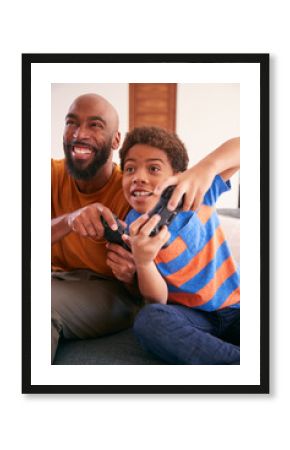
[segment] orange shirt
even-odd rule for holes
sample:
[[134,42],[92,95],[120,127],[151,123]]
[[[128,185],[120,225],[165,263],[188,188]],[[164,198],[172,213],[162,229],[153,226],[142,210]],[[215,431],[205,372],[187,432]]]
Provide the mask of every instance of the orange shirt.
[[[74,179],[68,174],[65,164],[65,160],[52,160],[51,186],[52,190],[51,195],[51,210],[52,218],[58,217],[64,214],[72,212],[87,205],[97,202],[101,203],[108,208],[121,219],[124,219],[130,208],[123,194],[122,187],[122,174],[120,168],[115,165],[110,179],[105,186],[95,193],[89,194],[81,193],[78,189]],[[83,238],[76,233],[72,232],[52,246],[52,271],[69,271],[77,269],[89,269],[95,272],[107,275],[112,275],[111,269],[106,264],[106,251],[104,239]]]

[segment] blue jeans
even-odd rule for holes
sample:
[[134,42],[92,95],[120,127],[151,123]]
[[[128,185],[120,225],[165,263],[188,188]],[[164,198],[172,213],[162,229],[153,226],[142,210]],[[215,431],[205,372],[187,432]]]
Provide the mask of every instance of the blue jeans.
[[144,348],[171,364],[210,365],[240,365],[240,309],[226,308],[222,310],[211,312],[202,311],[179,305],[165,304],[150,304],[142,308],[134,321],[134,332]]

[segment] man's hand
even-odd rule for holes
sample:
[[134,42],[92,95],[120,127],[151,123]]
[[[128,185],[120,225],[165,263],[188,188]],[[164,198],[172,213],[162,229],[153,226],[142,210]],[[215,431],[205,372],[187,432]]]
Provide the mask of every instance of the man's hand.
[[106,263],[111,269],[113,273],[118,280],[123,282],[127,284],[133,284],[134,278],[136,272],[136,268],[134,260],[132,253],[128,251],[119,245],[107,242],[106,246],[108,250]]
[[240,138],[234,138],[225,142],[215,150],[190,169],[169,178],[164,182],[157,186],[154,193],[159,194],[167,187],[171,185],[177,185],[168,204],[168,210],[174,210],[185,193],[183,208],[186,211],[191,209],[196,210],[202,203],[204,196],[210,187],[217,173],[226,181],[236,172],[239,170],[240,162]]
[[176,186],[168,204],[168,209],[173,210],[176,208],[181,198],[185,193],[185,197],[182,210],[187,211],[191,209],[196,210],[201,204],[206,193],[210,187],[216,174],[214,166],[202,161],[199,163],[187,170],[169,178],[163,183],[157,186],[155,190],[155,194],[159,194],[170,185],[176,185]]
[[102,215],[112,229],[115,230],[117,229],[117,225],[113,215],[109,208],[105,207],[100,203],[94,203],[69,214],[67,220],[68,225],[71,231],[73,231],[79,234],[84,237],[88,237],[99,238],[103,237],[104,233],[104,228],[101,222],[100,216]]

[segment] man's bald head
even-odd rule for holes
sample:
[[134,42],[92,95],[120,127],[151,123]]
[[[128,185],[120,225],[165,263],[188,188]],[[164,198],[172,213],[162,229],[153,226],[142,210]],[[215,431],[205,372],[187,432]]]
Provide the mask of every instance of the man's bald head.
[[118,131],[119,125],[119,119],[118,114],[116,110],[112,104],[106,99],[100,95],[92,93],[81,95],[74,100],[69,109],[68,113],[73,110],[77,107],[79,111],[95,111],[105,119],[110,129],[114,132]]

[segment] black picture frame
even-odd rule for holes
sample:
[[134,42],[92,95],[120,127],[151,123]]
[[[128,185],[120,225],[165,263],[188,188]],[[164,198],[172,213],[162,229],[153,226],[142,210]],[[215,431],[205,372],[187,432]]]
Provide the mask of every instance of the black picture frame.
[[[22,393],[75,393],[116,394],[211,394],[248,394],[269,393],[269,58],[269,54],[240,54],[223,54],[22,54],[22,61]],[[191,64],[202,63],[208,64],[221,63],[234,63],[258,64],[260,69],[260,239],[260,383],[253,385],[116,385],[44,385],[32,384],[31,370],[31,203],[31,66],[35,63],[88,64],[95,63],[119,63],[123,64],[132,63],[187,63]]]

